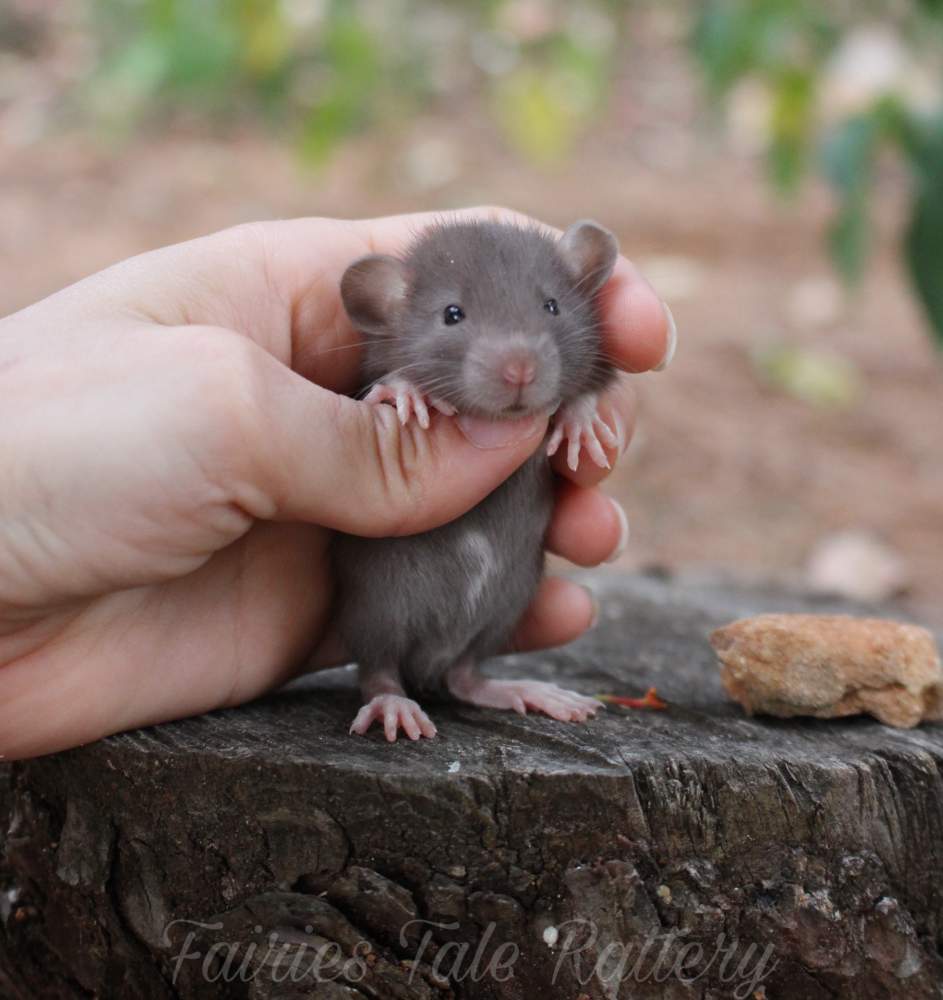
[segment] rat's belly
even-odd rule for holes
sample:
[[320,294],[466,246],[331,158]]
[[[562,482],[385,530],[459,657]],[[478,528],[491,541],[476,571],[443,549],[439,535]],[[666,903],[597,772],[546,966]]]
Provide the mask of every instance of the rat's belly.
[[457,661],[468,656],[478,660],[501,650],[533,596],[542,572],[544,538],[552,507],[552,481],[547,459],[539,452],[475,508],[456,520],[422,535],[390,539],[364,539],[341,536],[336,547],[336,568],[341,585],[340,628],[346,643],[361,665],[397,664],[407,682],[416,688],[432,685]]

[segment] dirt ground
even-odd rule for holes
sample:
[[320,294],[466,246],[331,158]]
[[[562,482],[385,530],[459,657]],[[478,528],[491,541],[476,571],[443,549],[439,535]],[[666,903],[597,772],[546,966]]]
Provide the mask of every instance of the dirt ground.
[[[900,559],[910,607],[931,620],[943,621],[943,354],[933,348],[894,253],[903,183],[891,168],[882,179],[878,250],[859,295],[846,299],[823,253],[822,231],[828,216],[828,196],[814,185],[786,206],[771,196],[756,157],[710,132],[684,66],[651,51],[633,67],[607,121],[568,163],[552,170],[535,170],[508,153],[490,124],[472,114],[437,114],[351,143],[320,174],[303,169],[292,150],[260,129],[216,137],[193,125],[145,133],[118,146],[76,130],[54,131],[29,142],[0,115],[0,315],[124,256],[245,220],[306,214],[357,216],[487,202],[505,203],[559,224],[592,215],[618,231],[625,252],[641,264],[674,311],[680,334],[678,354],[668,372],[637,377],[643,412],[636,442],[610,484],[629,512],[634,537],[620,567],[660,566],[695,572],[718,569],[746,579],[801,581],[815,546],[838,531],[866,531]],[[753,359],[757,348],[771,341],[826,351],[847,360],[861,389],[851,404],[833,407],[810,404],[763,379]]]

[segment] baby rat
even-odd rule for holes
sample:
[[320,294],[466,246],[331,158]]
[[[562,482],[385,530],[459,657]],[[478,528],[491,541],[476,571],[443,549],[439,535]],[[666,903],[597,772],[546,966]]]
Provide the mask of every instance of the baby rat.
[[506,481],[466,514],[432,531],[412,536],[376,539],[339,535],[335,547],[340,632],[357,664],[364,703],[350,729],[361,735],[378,719],[392,742],[400,728],[412,739],[435,736],[436,727],[410,694],[443,687],[457,698],[479,706],[541,712],[558,719],[581,721],[596,713],[600,702],[545,682],[497,680],[480,674],[478,663],[502,650],[535,594],[543,571],[545,535],[553,506],[553,480],[548,458],[566,441],[568,465],[577,468],[581,448],[599,465],[608,466],[602,443],[615,446],[617,437],[596,411],[599,392],[615,377],[603,351],[595,296],[612,272],[619,249],[612,233],[591,221],[576,222],[558,239],[537,228],[495,222],[467,221],[437,223],[419,236],[402,259],[374,254],[355,261],[341,279],[342,300],[354,326],[365,335],[366,402],[395,404],[402,424],[414,419],[427,429],[432,408],[447,416],[460,413],[500,420],[556,411],[547,442]]

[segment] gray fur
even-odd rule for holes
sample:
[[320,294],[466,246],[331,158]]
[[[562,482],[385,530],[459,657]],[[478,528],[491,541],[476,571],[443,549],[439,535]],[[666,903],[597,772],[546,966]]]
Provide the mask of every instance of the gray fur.
[[[489,222],[442,222],[419,236],[402,259],[374,255],[354,263],[342,279],[342,296],[353,321],[367,334],[364,369],[368,385],[400,371],[417,387],[452,404],[460,412],[502,418],[556,409],[561,403],[606,386],[614,371],[603,355],[594,294],[610,275],[616,252],[614,237],[592,223],[576,223],[559,242],[539,229]],[[340,632],[359,667],[364,694],[376,690],[370,679],[397,676],[413,691],[437,687],[448,669],[467,658],[477,661],[502,651],[534,596],[542,573],[545,535],[553,506],[553,477],[543,449],[539,449],[521,468],[472,510],[444,526],[419,535],[381,539],[338,536],[335,546]],[[518,341],[532,351],[539,364],[534,382],[515,394],[488,369],[490,354]],[[466,318],[455,326],[443,326],[443,309],[460,303]],[[550,297],[559,302],[559,315],[550,315],[543,306]]]
[[[480,660],[502,650],[533,597],[543,569],[543,541],[552,506],[551,475],[546,457],[538,453],[481,503],[461,517],[432,531],[412,536],[381,539],[340,536],[335,545],[342,596],[339,623],[342,636],[360,668],[362,684],[371,672],[398,669],[407,687],[417,691],[436,687],[448,669],[467,657]],[[469,539],[486,538],[494,562],[485,567],[470,549]],[[469,601],[469,582],[476,577],[474,600]]]

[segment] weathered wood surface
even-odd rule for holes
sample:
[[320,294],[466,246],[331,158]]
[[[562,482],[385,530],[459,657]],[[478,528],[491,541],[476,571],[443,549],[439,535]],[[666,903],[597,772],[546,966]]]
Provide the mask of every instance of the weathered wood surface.
[[[502,672],[565,678],[584,691],[640,693],[651,683],[672,704],[667,712],[608,713],[585,728],[444,704],[432,707],[441,736],[417,745],[346,736],[357,701],[350,672],[331,672],[247,707],[115,737],[79,750],[13,766],[5,809],[11,814],[0,894],[0,993],[5,997],[232,998],[614,998],[939,998],[943,991],[943,725],[898,732],[865,718],[831,722],[749,719],[725,699],[705,634],[717,624],[757,610],[807,610],[799,599],[680,585],[656,578],[598,578],[604,613],[596,633],[561,652],[511,659]],[[340,960],[323,951],[327,942],[339,944]],[[623,967],[593,965],[600,954]]]

